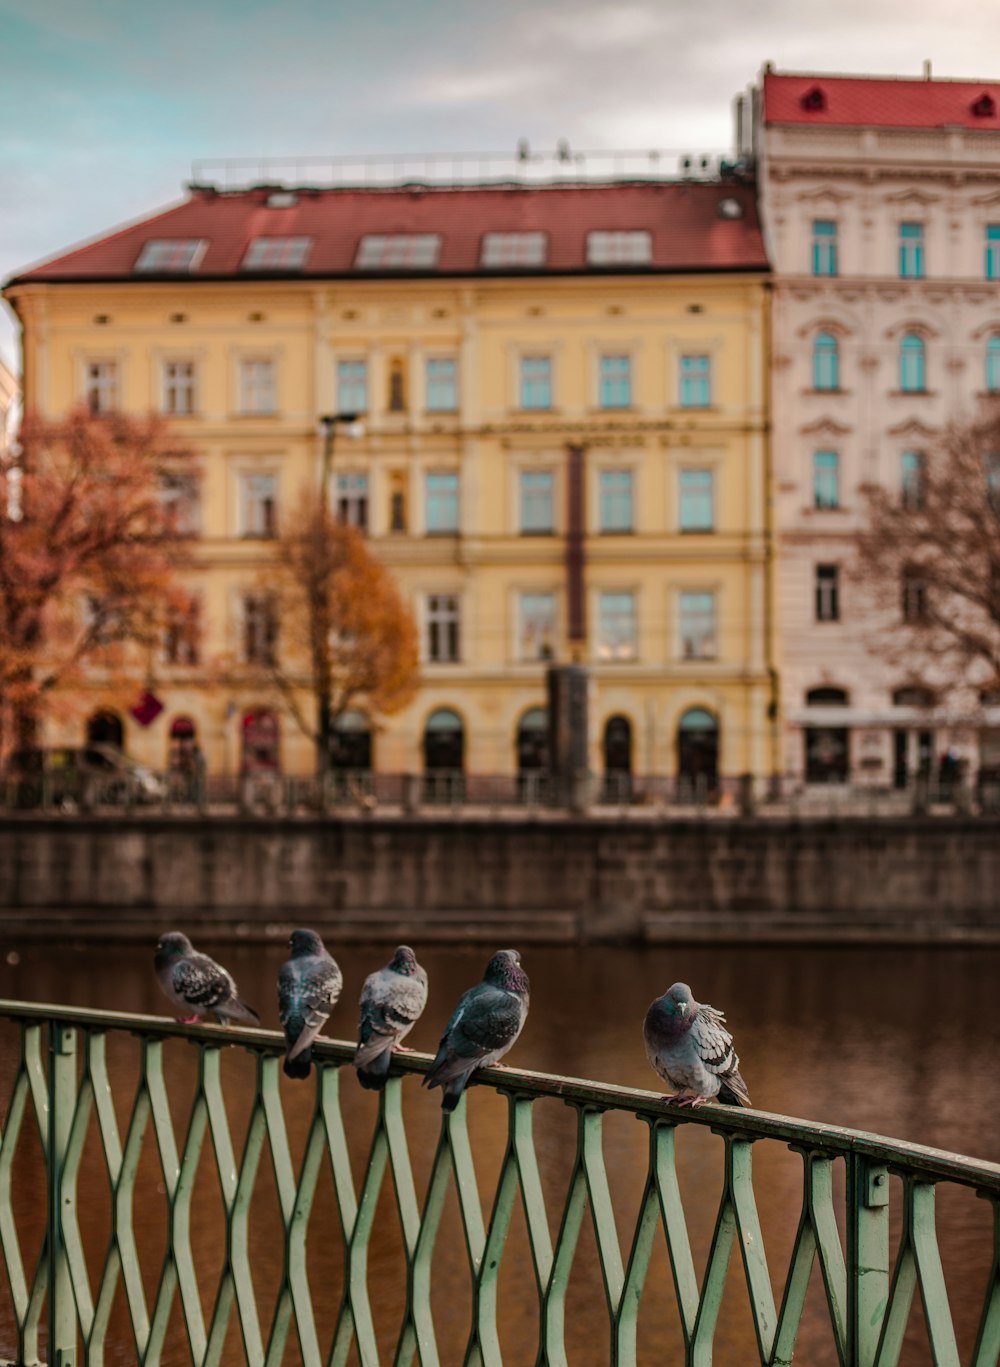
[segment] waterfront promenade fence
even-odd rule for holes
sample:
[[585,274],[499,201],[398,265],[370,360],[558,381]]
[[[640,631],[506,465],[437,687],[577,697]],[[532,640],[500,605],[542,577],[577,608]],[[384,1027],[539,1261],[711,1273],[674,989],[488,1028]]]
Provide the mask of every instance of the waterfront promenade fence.
[[[394,1075],[360,1135],[348,1104],[350,1045],[322,1042],[311,1095],[281,1080],[281,1037],[268,1031],[180,1025],[159,1018],[0,1001],[6,1098],[0,1153],[0,1243],[7,1272],[0,1309],[0,1347],[12,1364],[86,1367],[126,1358],[146,1367],[166,1362],[276,1364],[501,1364],[511,1331],[538,1339],[519,1359],[550,1367],[576,1362],[682,1361],[690,1367],[790,1364],[801,1329],[813,1335],[800,1360],[814,1366],[895,1367],[900,1361],[990,1367],[1000,1354],[1000,1166],[865,1133],[728,1107],[679,1112],[651,1093],[543,1074],[492,1068],[426,1146],[415,1136],[414,1113],[437,1102],[414,1088],[430,1059],[418,1054],[396,1057]],[[953,1317],[937,1233],[937,1192],[967,1197],[962,1247],[978,1261],[969,1322]],[[762,1206],[754,1166],[763,1149],[798,1167],[798,1193],[778,1212]],[[645,1153],[637,1201],[615,1199],[614,1150],[640,1132]],[[531,1304],[499,1313],[519,1208],[520,1261],[530,1266]],[[536,1142],[538,1108],[564,1102],[573,1128],[561,1146]],[[734,1295],[749,1309],[743,1347],[717,1347],[720,1313]],[[440,1271],[440,1244],[460,1245],[464,1296]],[[394,1272],[374,1248],[385,1222],[393,1223],[402,1253]],[[645,1316],[673,1316],[646,1359],[638,1351]],[[265,1295],[259,1281],[260,1248],[275,1256],[276,1283]],[[205,1219],[213,1220],[221,1253],[210,1271],[205,1248]],[[692,1227],[700,1210],[711,1233],[697,1261]],[[312,1095],[303,1131],[293,1135],[291,1106]],[[272,1223],[253,1239],[267,1187],[271,1190]],[[87,1214],[103,1199],[110,1216],[96,1236]],[[806,1308],[817,1312],[829,1350],[819,1351]],[[572,1295],[582,1263],[590,1267],[584,1302]],[[195,1064],[187,1092],[177,1082],[182,1055]],[[679,1158],[691,1145],[698,1149],[698,1181]],[[159,1239],[144,1228],[153,1207],[163,1211]],[[502,1120],[490,1128],[472,1123],[487,1106]],[[383,1308],[396,1300],[398,1321],[387,1326]],[[316,1196],[324,1179],[333,1191],[327,1207]],[[963,1293],[973,1281],[967,1262],[960,1270]],[[779,1218],[787,1238],[770,1238]],[[199,1194],[215,1186],[214,1206]],[[566,1310],[585,1303],[586,1319]]]

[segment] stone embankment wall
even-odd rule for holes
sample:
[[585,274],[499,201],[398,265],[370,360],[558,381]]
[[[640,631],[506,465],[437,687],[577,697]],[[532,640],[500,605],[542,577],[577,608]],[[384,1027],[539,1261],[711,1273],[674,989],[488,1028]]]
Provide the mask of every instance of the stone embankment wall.
[[691,940],[716,938],[756,940],[1000,940],[1000,829],[995,822],[971,818],[782,820],[778,819],[608,820],[577,818],[490,820],[441,818],[320,820],[144,816],[128,818],[12,817],[0,822],[0,925],[7,935],[60,933],[147,938],[153,929],[173,924],[195,926],[202,938],[279,938],[299,922],[360,938],[494,939],[499,935],[538,940]]

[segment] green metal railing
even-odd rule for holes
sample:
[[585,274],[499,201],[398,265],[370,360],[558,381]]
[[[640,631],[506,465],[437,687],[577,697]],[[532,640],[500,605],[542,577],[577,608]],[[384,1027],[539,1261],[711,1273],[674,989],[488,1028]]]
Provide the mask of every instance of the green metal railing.
[[[532,1335],[531,1359],[543,1367],[580,1361],[628,1364],[643,1360],[638,1330],[650,1298],[649,1273],[662,1230],[676,1308],[676,1353],[658,1349],[648,1360],[712,1364],[725,1288],[735,1283],[748,1300],[751,1328],[746,1352],[717,1356],[721,1364],[791,1364],[812,1280],[828,1316],[829,1358],[806,1358],[808,1367],[892,1367],[917,1333],[919,1361],[958,1367],[960,1358],[936,1231],[935,1192],[942,1183],[985,1197],[981,1288],[965,1361],[984,1367],[1000,1358],[1000,1167],[855,1131],[730,1108],[670,1111],[656,1094],[540,1074],[492,1068],[481,1079],[504,1098],[507,1129],[491,1132],[497,1178],[487,1181],[468,1112],[496,1100],[478,1090],[438,1122],[437,1096],[411,1092],[429,1058],[402,1054],[378,1103],[340,1078],[353,1052],[347,1044],[320,1042],[315,1080],[307,1086],[281,1080],[281,1037],[268,1031],[181,1025],[158,1018],[0,1001],[0,1021],[19,1057],[0,1060],[10,1083],[0,1143],[0,1248],[6,1268],[6,1307],[0,1307],[0,1361],[67,1367],[111,1361],[267,1364],[438,1364],[443,1360],[489,1367],[501,1363],[506,1324],[500,1293],[513,1218],[520,1205],[538,1303],[520,1317]],[[754,1145],[764,1142],[800,1156],[802,1199],[786,1212],[795,1230],[787,1263],[767,1259],[752,1171]],[[711,1147],[707,1129],[722,1137],[721,1194],[700,1277],[681,1194],[678,1132]],[[568,1302],[586,1221],[592,1229],[607,1338],[586,1357],[574,1356]],[[613,1201],[605,1121],[615,1111],[648,1131],[648,1163],[639,1205]],[[564,1101],[575,1115],[575,1142],[554,1147],[563,1175],[556,1197],[546,1190],[532,1118],[545,1097]],[[464,1236],[468,1273],[465,1295],[436,1303],[431,1272],[449,1204]],[[261,1238],[255,1224],[266,1149],[276,1209],[268,1239],[279,1273],[271,1295],[258,1294]],[[402,1251],[396,1287],[370,1262],[374,1235],[387,1211],[390,1178]],[[206,1164],[216,1183],[218,1268],[205,1272]],[[444,1317],[468,1321],[464,1351],[442,1360],[438,1348]],[[404,1124],[404,1095],[437,1129],[436,1144],[414,1145],[412,1113]],[[184,1040],[196,1048],[189,1096],[171,1084]],[[143,1233],[143,1212],[158,1200],[165,1205],[163,1249]],[[234,1096],[222,1064],[228,1053],[242,1055],[252,1081]],[[108,1227],[95,1232],[88,1217],[102,1170]],[[310,1262],[336,1245],[336,1273],[317,1287]],[[388,1338],[373,1310],[395,1295],[403,1309]],[[323,1174],[333,1197],[321,1230],[316,1195]],[[354,1113],[375,1116],[371,1139],[349,1132]],[[109,1053],[124,1047],[135,1051],[134,1077]],[[419,1198],[415,1157],[428,1169]],[[695,1187],[697,1204],[716,1198]],[[917,1290],[923,1315],[912,1324]]]

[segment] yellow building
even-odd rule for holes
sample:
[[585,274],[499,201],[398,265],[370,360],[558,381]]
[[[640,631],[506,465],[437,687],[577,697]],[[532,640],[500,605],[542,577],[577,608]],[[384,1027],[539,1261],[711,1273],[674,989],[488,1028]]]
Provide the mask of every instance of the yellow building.
[[[165,710],[145,726],[129,712],[96,727],[158,769],[195,735],[215,775],[275,762],[286,774],[312,771],[312,746],[252,681],[252,664],[273,631],[259,587],[273,534],[304,483],[322,478],[325,416],[361,415],[363,433],[346,421],[333,425],[332,497],[394,571],[420,623],[422,685],[413,704],[375,729],[372,763],[382,773],[460,767],[473,774],[509,774],[538,761],[535,739],[549,661],[590,666],[590,768],[662,776],[767,775],[775,764],[768,586],[766,359],[767,267],[751,189],[735,183],[645,182],[607,184],[319,190],[262,187],[230,192],[195,186],[183,204],[15,277],[4,292],[22,324],[25,406],[52,416],[85,399],[94,409],[163,410],[201,464],[198,485],[171,487],[196,533],[200,642],[169,641],[150,685]],[[96,691],[49,741],[79,741],[100,697]],[[344,754],[363,764],[366,743],[356,737]]]

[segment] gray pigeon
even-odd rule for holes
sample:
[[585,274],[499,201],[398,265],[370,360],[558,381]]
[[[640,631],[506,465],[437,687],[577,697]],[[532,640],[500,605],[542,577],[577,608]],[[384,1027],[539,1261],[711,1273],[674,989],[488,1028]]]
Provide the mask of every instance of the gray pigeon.
[[462,996],[448,1023],[431,1067],[423,1079],[423,1086],[443,1086],[442,1109],[449,1112],[454,1110],[471,1075],[477,1068],[492,1065],[507,1053],[521,1032],[528,1013],[530,983],[520,966],[520,954],[514,950],[501,950],[494,954],[487,965],[482,981]]
[[251,1024],[259,1024],[259,1014],[239,998],[235,982],[227,970],[207,956],[196,952],[187,936],[178,932],[170,932],[161,936],[157,944],[154,959],[155,970],[161,987],[167,996],[184,1014],[179,1018],[182,1023],[196,1023],[213,1012],[220,1025],[235,1021]]
[[354,1063],[362,1088],[379,1091],[385,1086],[393,1051],[405,1048],[400,1042],[412,1028],[426,1006],[428,990],[426,972],[417,962],[414,952],[409,946],[400,945],[388,965],[367,977],[361,994],[358,1042]]
[[288,1047],[283,1067],[288,1077],[300,1079],[309,1076],[312,1057],[312,1044],[340,996],[343,979],[338,965],[327,951],[319,935],[308,928],[293,931],[289,941],[291,953],[278,975],[278,996],[279,1016]]
[[725,1104],[751,1106],[751,1101],[745,1083],[739,1071],[739,1060],[733,1048],[731,1035],[724,1027],[725,1016],[713,1007],[696,1002],[687,984],[677,983],[649,1006],[644,1023],[644,1037],[647,1056],[656,1072],[677,1090],[665,1099],[683,1106],[693,1106],[716,1098]]

